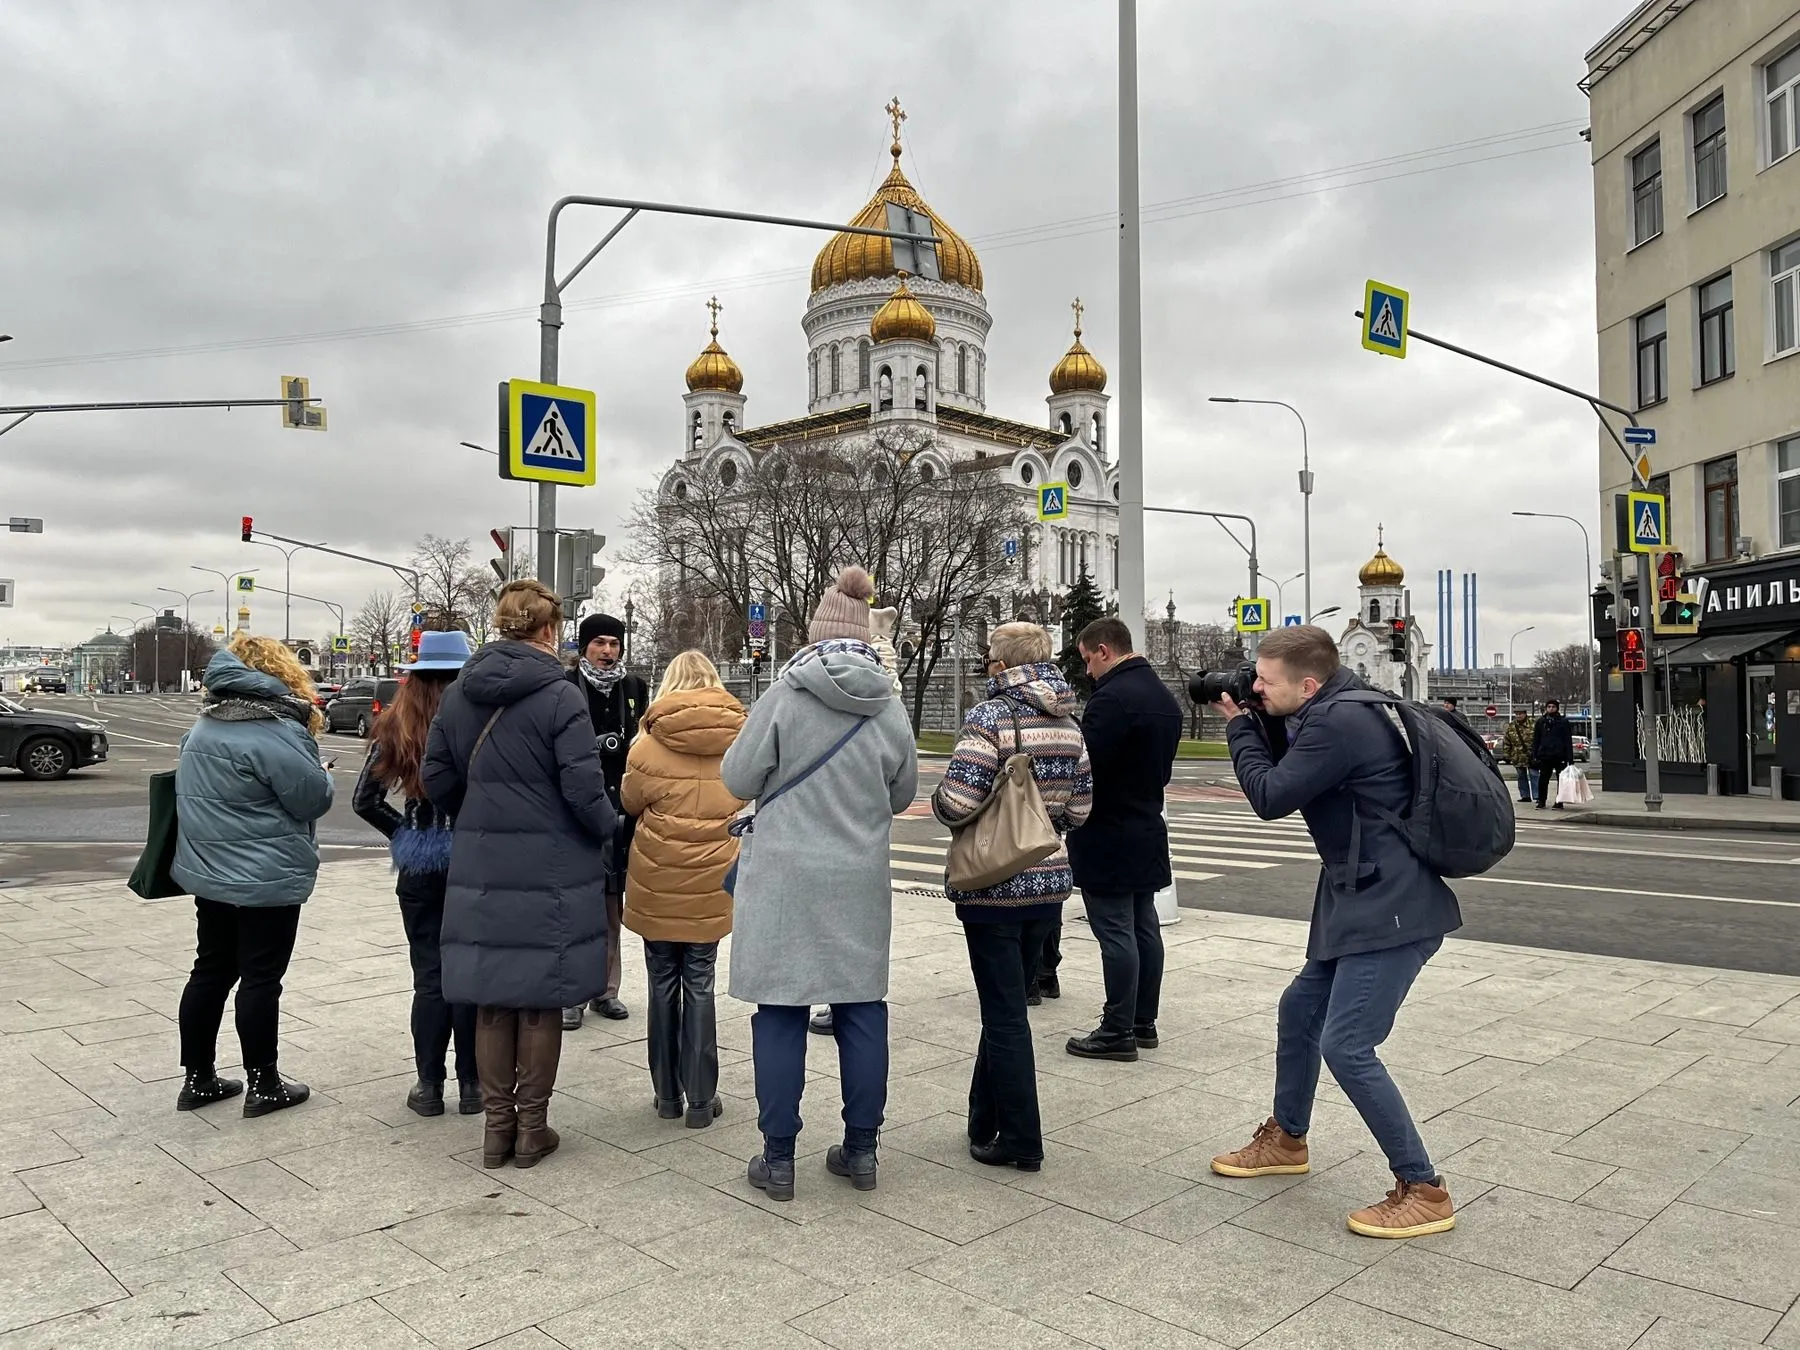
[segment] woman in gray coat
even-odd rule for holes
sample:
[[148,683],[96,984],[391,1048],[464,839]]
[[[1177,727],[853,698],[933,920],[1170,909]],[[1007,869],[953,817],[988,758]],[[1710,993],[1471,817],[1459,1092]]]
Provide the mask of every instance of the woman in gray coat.
[[605,897],[616,819],[605,786],[586,701],[566,679],[556,653],[563,615],[554,593],[537,581],[514,581],[501,590],[494,624],[502,639],[477,651],[445,696],[430,733],[422,779],[432,803],[455,822],[441,931],[442,993],[448,1002],[478,1004],[475,1053],[486,1117],[483,1166],[530,1168],[558,1147],[559,1137],[546,1120],[562,1043],[562,1008],[583,1004],[600,993],[604,978]]
[[752,1018],[753,1052],[763,1151],[749,1163],[749,1180],[776,1200],[792,1199],[810,1004],[831,1004],[844,1102],[845,1142],[828,1150],[827,1168],[864,1191],[876,1187],[875,1145],[885,1109],[888,1065],[887,993],[892,919],[889,843],[892,818],[913,802],[917,783],[916,751],[909,721],[869,640],[870,577],[853,566],[824,595],[809,627],[809,641],[759,701],[722,764],[723,784],[737,798],[758,801],[754,830],[740,839],[730,980],[732,997],[759,1005]]

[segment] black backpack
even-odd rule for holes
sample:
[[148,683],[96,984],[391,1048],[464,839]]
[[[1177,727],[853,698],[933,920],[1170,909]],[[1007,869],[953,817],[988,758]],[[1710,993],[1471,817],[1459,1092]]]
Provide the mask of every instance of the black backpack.
[[1498,864],[1514,848],[1516,825],[1512,794],[1485,743],[1462,718],[1447,709],[1410,702],[1379,691],[1360,689],[1339,693],[1339,700],[1380,706],[1395,723],[1409,751],[1412,765],[1411,801],[1405,812],[1398,815],[1358,800],[1351,844],[1351,859],[1360,858],[1360,812],[1368,810],[1401,833],[1412,852],[1440,877],[1457,878],[1482,874]]

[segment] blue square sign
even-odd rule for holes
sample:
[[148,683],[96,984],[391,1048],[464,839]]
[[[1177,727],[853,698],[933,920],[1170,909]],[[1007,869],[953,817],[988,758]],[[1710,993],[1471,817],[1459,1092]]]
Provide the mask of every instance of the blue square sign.
[[515,380],[502,384],[502,428],[505,453],[500,464],[502,478],[579,486],[592,485],[596,480],[596,459],[593,445],[596,399],[593,391]]

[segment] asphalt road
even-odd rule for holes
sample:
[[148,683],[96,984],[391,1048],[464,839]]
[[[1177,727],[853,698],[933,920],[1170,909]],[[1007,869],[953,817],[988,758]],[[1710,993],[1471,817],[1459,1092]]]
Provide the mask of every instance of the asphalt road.
[[[1610,829],[1565,823],[1559,815],[1525,811],[1515,852],[1489,876],[1456,882],[1469,939],[1632,958],[1800,975],[1800,835]],[[44,705],[91,713],[106,722],[113,749],[108,763],[56,783],[33,784],[10,772],[0,773],[0,886],[121,878],[134,864],[146,823],[146,775],[173,764],[176,743],[195,717],[197,698],[138,697],[42,699]],[[1228,765],[1183,762],[1169,796],[1178,893],[1182,907],[1305,919],[1309,914],[1318,864],[1299,820],[1269,823],[1256,820],[1233,789]],[[380,840],[349,811],[350,791],[362,762],[364,744],[351,735],[326,736],[326,754],[336,760],[337,802],[321,824],[320,840],[326,859],[382,855]],[[889,861],[897,884],[931,888],[940,883],[946,833],[931,819],[923,798],[935,781],[937,764],[922,765],[921,800],[896,824]]]

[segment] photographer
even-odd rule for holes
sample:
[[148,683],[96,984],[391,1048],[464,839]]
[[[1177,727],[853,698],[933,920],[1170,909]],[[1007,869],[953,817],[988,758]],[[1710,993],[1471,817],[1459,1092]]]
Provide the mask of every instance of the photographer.
[[[633,821],[622,813],[619,793],[631,744],[650,701],[648,686],[640,677],[628,673],[624,664],[625,625],[613,616],[597,612],[582,620],[578,629],[579,662],[567,677],[585,696],[598,745],[607,793],[623,825],[613,851],[614,874],[608,879],[606,905],[606,967],[603,992],[590,1005],[597,1014],[612,1020],[625,1020],[630,1014],[618,997],[621,975],[620,942],[624,887]],[[581,1027],[585,1008],[578,1006],[563,1010],[563,1026],[567,1031]]]
[[1349,1228],[1365,1236],[1399,1238],[1445,1231],[1454,1226],[1454,1208],[1399,1091],[1375,1051],[1390,1033],[1401,1004],[1421,969],[1461,921],[1456,897],[1379,812],[1396,818],[1409,808],[1412,779],[1410,753],[1394,720],[1382,706],[1342,698],[1362,685],[1340,662],[1335,642],[1322,628],[1308,626],[1280,629],[1262,640],[1251,689],[1221,690],[1215,677],[1199,677],[1228,723],[1229,744],[1238,781],[1257,816],[1270,821],[1301,811],[1323,864],[1317,883],[1305,964],[1280,999],[1273,1114],[1244,1148],[1213,1158],[1212,1171],[1233,1178],[1308,1172],[1307,1134],[1322,1059],[1381,1147],[1398,1182],[1383,1201],[1349,1215]]

